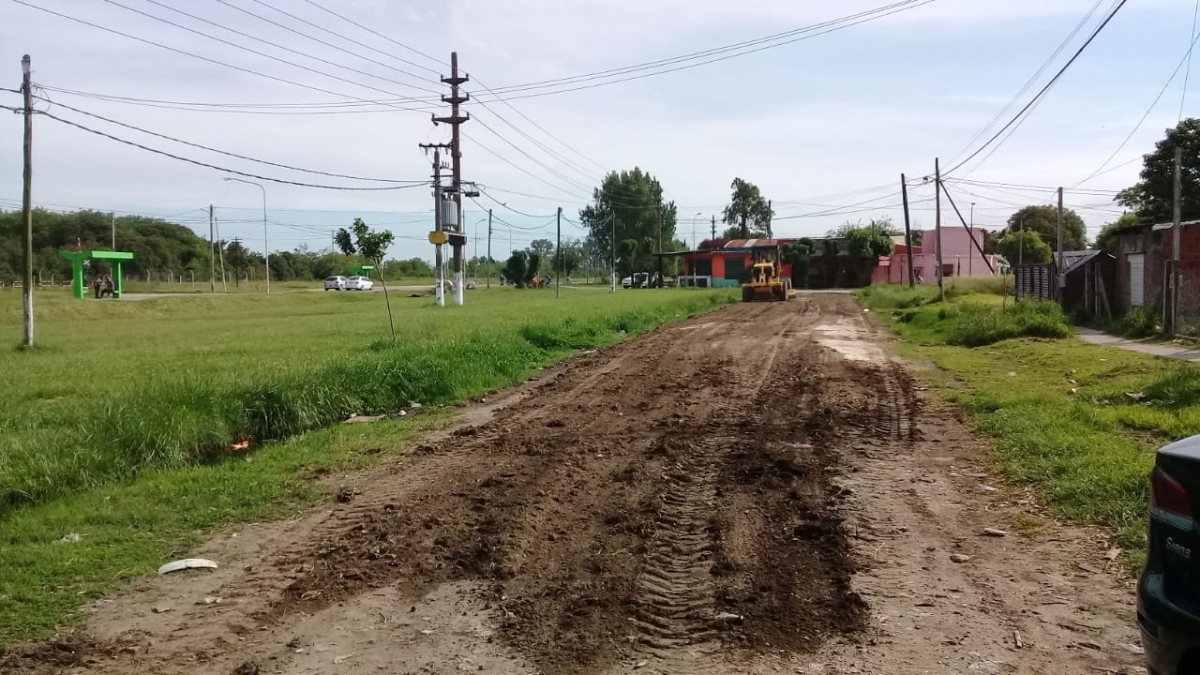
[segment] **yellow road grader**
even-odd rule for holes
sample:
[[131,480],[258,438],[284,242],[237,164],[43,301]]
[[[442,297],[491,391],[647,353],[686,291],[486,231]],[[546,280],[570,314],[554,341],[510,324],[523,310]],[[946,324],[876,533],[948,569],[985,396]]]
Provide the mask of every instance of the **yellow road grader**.
[[771,301],[786,301],[796,296],[796,292],[792,287],[791,279],[782,277],[779,260],[781,251],[777,247],[772,250],[758,250],[752,251],[753,264],[750,273],[750,280],[742,284],[742,302]]

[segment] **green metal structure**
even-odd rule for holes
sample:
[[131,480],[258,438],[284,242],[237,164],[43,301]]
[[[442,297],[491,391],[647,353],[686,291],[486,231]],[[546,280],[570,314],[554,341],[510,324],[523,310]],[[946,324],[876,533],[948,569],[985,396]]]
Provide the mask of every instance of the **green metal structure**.
[[349,268],[352,276],[365,276],[369,277],[371,271],[375,270],[375,266],[371,265],[354,265]]
[[84,261],[95,260],[108,262],[112,267],[112,276],[114,281],[113,298],[120,298],[123,291],[122,263],[131,260],[135,257],[132,252],[112,251],[62,251],[59,256],[72,262],[72,292],[75,298],[83,299],[87,294],[84,282]]

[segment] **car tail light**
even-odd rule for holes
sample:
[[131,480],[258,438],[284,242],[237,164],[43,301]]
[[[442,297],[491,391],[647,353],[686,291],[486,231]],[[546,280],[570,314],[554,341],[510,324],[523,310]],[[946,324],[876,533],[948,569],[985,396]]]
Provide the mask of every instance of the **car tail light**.
[[1189,518],[1193,517],[1193,511],[1190,499],[1184,487],[1177,481],[1159,468],[1155,467],[1151,477],[1151,507]]

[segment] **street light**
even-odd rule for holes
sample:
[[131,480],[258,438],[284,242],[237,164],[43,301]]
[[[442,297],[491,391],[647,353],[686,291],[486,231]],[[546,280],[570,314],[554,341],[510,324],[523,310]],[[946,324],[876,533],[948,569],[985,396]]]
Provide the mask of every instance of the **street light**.
[[259,183],[238,178],[226,177],[223,180],[243,183],[253,185],[257,187],[262,191],[263,207],[264,250],[264,256],[266,276],[266,292],[269,296],[270,290],[269,249],[267,227],[267,213],[266,192],[264,187]]
[[704,214],[701,212],[697,212],[693,218],[693,249],[698,251],[698,242],[696,232],[696,219]]

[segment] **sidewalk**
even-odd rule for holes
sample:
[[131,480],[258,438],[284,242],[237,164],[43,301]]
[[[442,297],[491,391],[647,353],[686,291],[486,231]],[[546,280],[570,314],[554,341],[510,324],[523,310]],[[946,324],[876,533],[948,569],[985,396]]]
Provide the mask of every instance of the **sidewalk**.
[[1151,342],[1129,339],[1111,335],[1090,328],[1076,328],[1077,335],[1085,341],[1097,345],[1114,347],[1161,357],[1177,359],[1194,363],[1200,363],[1200,349],[1188,349],[1175,344]]

